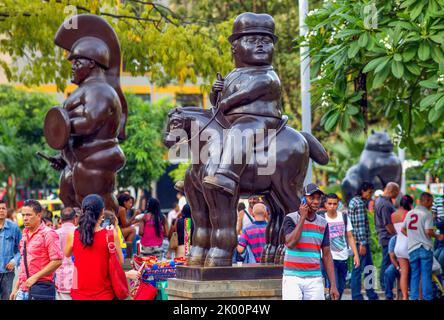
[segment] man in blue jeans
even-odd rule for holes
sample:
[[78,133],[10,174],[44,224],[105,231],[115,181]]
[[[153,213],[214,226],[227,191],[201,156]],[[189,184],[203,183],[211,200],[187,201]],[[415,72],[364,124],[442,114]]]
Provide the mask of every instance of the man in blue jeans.
[[430,193],[424,192],[420,198],[420,205],[408,213],[404,221],[402,231],[408,238],[408,246],[410,265],[412,275],[411,278],[411,287],[410,300],[419,300],[419,284],[421,278],[422,290],[422,296],[424,300],[431,300],[433,297],[432,282],[431,278],[433,262],[433,250],[432,237],[440,240],[444,240],[444,235],[437,235],[433,229],[433,219],[432,214],[429,210],[433,207],[433,197]]
[[16,266],[19,266],[20,260],[19,243],[21,239],[21,232],[17,224],[7,219],[7,210],[6,203],[2,200],[0,200],[0,300],[8,300],[12,290],[13,281],[15,274],[14,270]]
[[[365,279],[369,280],[368,276],[375,276],[372,272],[373,263],[370,248],[370,235],[369,222],[367,214],[367,201],[371,199],[374,189],[373,183],[363,182],[359,188],[357,195],[353,198],[351,200],[348,207],[348,216],[350,219],[353,228],[352,233],[357,245],[360,261],[360,266],[352,269],[351,283],[352,299],[355,300],[363,300],[363,296],[361,292],[362,273],[366,271],[364,275]],[[375,281],[365,281],[368,300],[379,300],[378,296],[374,290]]]
[[396,234],[396,231],[391,220],[391,216],[395,209],[392,200],[396,198],[399,194],[400,189],[398,184],[390,181],[385,187],[383,195],[376,200],[375,207],[375,227],[378,237],[379,243],[382,248],[382,259],[380,269],[380,284],[382,289],[384,290],[384,279],[385,271],[390,265],[390,259],[388,251],[388,244],[392,236]]

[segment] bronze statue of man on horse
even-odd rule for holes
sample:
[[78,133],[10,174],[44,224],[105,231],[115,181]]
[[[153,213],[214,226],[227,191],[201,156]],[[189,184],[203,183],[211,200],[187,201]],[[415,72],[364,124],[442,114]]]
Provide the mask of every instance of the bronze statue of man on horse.
[[[283,242],[280,236],[280,230],[284,215],[298,210],[301,193],[310,158],[321,164],[328,163],[328,155],[318,140],[309,133],[299,132],[286,125],[286,117],[282,116],[281,97],[281,86],[279,78],[271,65],[274,47],[278,37],[274,34],[275,25],[273,18],[267,14],[243,13],[235,19],[232,34],[229,38],[236,67],[223,80],[220,76],[213,86],[210,98],[214,108],[207,110],[193,107],[177,108],[169,112],[167,128],[164,143],[169,148],[185,143],[198,145],[198,148],[191,148],[192,165],[188,168],[184,183],[184,192],[191,207],[194,226],[193,245],[187,264],[209,267],[218,266],[231,266],[232,254],[237,243],[236,224],[236,207],[241,196],[262,195],[271,212],[266,235],[267,244],[261,261],[279,263],[283,256]],[[204,149],[213,153],[222,150],[216,162],[212,156],[208,161],[200,156]],[[274,162],[275,168],[268,174],[261,174],[260,170],[265,161]],[[204,142],[198,135],[208,135],[210,131],[212,136]],[[199,134],[194,134],[192,128],[196,122]],[[178,130],[185,133],[186,137],[175,135]],[[239,143],[239,134],[242,138]]]

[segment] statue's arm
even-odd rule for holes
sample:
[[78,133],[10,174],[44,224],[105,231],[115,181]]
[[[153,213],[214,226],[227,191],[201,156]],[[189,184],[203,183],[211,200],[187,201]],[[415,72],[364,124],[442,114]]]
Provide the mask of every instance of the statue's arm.
[[97,92],[86,94],[85,100],[84,111],[82,115],[77,115],[71,119],[71,131],[73,135],[77,135],[81,136],[86,135],[90,135],[100,129],[106,121],[110,115],[109,108],[113,103],[112,99],[103,94],[97,94]]
[[233,108],[251,103],[257,100],[261,97],[266,95],[267,93],[275,88],[272,78],[268,76],[262,76],[252,81],[238,91],[232,94],[226,98],[222,100],[220,104],[223,111],[227,111]]

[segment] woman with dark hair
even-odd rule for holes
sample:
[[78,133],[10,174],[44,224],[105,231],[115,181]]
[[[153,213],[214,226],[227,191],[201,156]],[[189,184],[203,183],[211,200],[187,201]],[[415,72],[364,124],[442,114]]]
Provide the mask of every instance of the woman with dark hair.
[[[71,294],[73,300],[113,300],[115,297],[112,287],[109,271],[109,253],[107,237],[107,230],[101,227],[104,215],[104,202],[101,196],[94,194],[86,196],[82,203],[82,214],[79,219],[79,224],[78,228],[74,233],[68,235],[66,245],[64,252],[66,257],[74,256],[74,270]],[[116,228],[112,228],[114,235],[114,241],[118,260],[123,264],[123,256]]]
[[397,259],[399,263],[400,281],[400,287],[402,295],[402,300],[408,300],[408,282],[409,264],[408,243],[408,239],[401,231],[402,226],[404,221],[407,214],[413,207],[414,200],[410,195],[405,195],[401,197],[400,206],[396,212],[392,214],[391,218],[394,226],[396,230],[397,234],[396,242],[394,252]]
[[162,245],[164,236],[168,234],[168,227],[167,220],[161,211],[160,204],[158,200],[154,198],[149,198],[145,212],[147,213],[142,218],[140,227],[139,231],[139,235],[142,237],[140,241],[142,246],[141,251],[142,255],[154,255],[160,259],[162,255]]
[[134,203],[134,198],[130,195],[126,193],[121,193],[117,198],[119,205],[119,209],[117,217],[118,219],[118,223],[122,231],[127,247],[127,257],[130,258],[132,251],[132,244],[135,238],[136,234],[136,228],[132,225],[139,222],[135,219],[136,215],[133,215],[128,221],[127,216],[127,212],[133,207]]
[[178,246],[176,250],[176,257],[184,257],[189,254],[191,248],[192,242],[192,237],[194,229],[191,216],[191,209],[189,205],[185,204],[182,209],[181,213],[181,217],[178,219],[175,227],[178,235]]

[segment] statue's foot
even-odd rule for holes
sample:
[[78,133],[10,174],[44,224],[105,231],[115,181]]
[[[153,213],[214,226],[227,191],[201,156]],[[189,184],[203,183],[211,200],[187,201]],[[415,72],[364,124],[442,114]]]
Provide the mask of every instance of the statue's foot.
[[174,186],[175,189],[183,194],[184,194],[184,181],[180,180],[181,181],[177,181]]
[[276,254],[276,246],[274,246],[270,244],[268,248],[266,257],[264,257],[264,262],[267,263],[274,263]]
[[237,184],[236,181],[233,180],[221,174],[216,174],[213,176],[208,176],[203,179],[203,185],[208,188],[213,189],[219,190],[231,196],[234,196]]
[[270,244],[266,244],[264,247],[264,248],[261,255],[261,261],[259,262],[263,263],[267,263],[269,251],[270,249]]
[[208,252],[208,250],[197,246],[193,246],[191,250],[191,252],[190,256],[187,260],[187,265],[190,266],[202,266],[205,264],[205,260]]
[[228,266],[232,266],[232,259],[213,258],[209,258],[207,257],[206,261],[205,259],[205,263],[204,267],[217,267]]
[[279,245],[278,250],[277,248],[274,260],[274,263],[280,265],[284,263],[285,250],[285,246],[283,245]]
[[204,266],[207,267],[228,266],[232,266],[232,252],[225,250],[217,248],[211,248],[206,258]]

